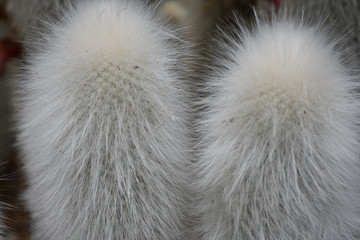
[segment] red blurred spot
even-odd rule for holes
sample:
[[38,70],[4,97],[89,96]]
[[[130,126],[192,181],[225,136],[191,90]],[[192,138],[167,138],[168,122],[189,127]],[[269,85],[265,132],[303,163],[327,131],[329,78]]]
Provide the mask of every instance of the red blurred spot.
[[14,41],[7,38],[4,38],[0,40],[0,74],[4,74],[3,73],[5,69],[5,65],[8,60],[19,55],[20,53],[20,45],[19,43]]
[[281,0],[268,0],[277,6],[277,8],[280,4]]

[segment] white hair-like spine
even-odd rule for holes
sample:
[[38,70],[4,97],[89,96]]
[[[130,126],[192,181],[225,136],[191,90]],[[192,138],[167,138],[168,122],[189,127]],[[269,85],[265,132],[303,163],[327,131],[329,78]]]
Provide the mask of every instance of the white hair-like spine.
[[6,228],[4,223],[3,222],[3,214],[1,208],[0,211],[0,240],[4,239],[5,235],[4,237],[4,231]]
[[63,7],[64,3],[70,1],[68,0],[14,0],[4,0],[6,13],[9,15],[11,23],[15,28],[20,38],[24,38],[29,32],[29,27],[34,28],[38,27],[39,24],[41,24],[43,18],[48,18],[49,16],[56,15],[56,12],[60,10]]
[[225,239],[270,240],[327,240],[358,239],[360,226],[359,203],[359,138],[358,134],[359,114],[359,99],[355,90],[359,85],[359,76],[352,70],[355,66],[343,59],[336,37],[319,26],[308,25],[305,20],[297,20],[288,16],[282,17],[278,16],[268,21],[257,21],[253,30],[243,30],[228,36],[225,42],[218,45],[220,54],[215,57],[215,67],[205,86],[209,95],[201,104],[206,110],[198,125],[201,143],[197,167],[198,177],[193,186],[200,191],[196,209],[200,222],[196,230],[202,239],[213,240]]
[[325,21],[336,24],[336,27],[340,29],[344,32],[346,36],[344,44],[352,46],[353,53],[357,58],[360,62],[360,48],[358,43],[360,40],[360,2],[356,0],[339,0],[335,1],[331,0],[320,0],[316,1],[306,0],[283,0],[281,6],[282,9],[288,8],[293,9],[302,9],[309,14],[318,15],[327,15],[327,19]]
[[33,234],[34,239],[72,239],[76,240],[91,239],[184,239],[184,221],[187,213],[188,151],[184,83],[178,71],[182,64],[184,48],[172,31],[168,30],[155,14],[156,8],[141,1],[120,0],[79,2],[64,15],[62,22],[49,25],[49,29],[34,47],[35,51],[28,54],[22,79],[17,85],[19,96],[17,105],[18,133],[17,137],[30,187],[24,196],[32,215],[34,225]]

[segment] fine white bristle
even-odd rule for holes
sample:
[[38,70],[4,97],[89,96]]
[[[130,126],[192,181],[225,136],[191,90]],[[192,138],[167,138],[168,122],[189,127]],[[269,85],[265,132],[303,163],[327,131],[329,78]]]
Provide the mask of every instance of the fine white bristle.
[[0,212],[0,240],[5,239],[4,236],[5,238],[4,234],[5,226],[3,222],[3,214],[1,210]]
[[359,76],[354,76],[352,63],[345,62],[337,48],[339,43],[331,32],[327,33],[319,26],[308,25],[305,20],[288,17],[275,17],[266,23],[259,20],[252,31],[243,30],[228,37],[221,47],[212,75],[208,76],[207,89],[210,95],[201,104],[206,107],[203,119],[199,121],[200,145],[199,161],[197,167],[198,179],[193,185],[198,189],[200,198],[196,208],[200,222],[197,230],[202,239],[213,240],[225,239],[270,240],[331,240],[358,239],[360,226],[359,167],[359,138],[357,131],[359,120],[359,102],[355,90],[359,85]]
[[63,0],[10,0],[4,0],[4,7],[9,18],[12,24],[20,38],[24,38],[29,31],[29,27],[37,27],[42,22],[42,18],[51,16],[56,14],[56,12],[60,10],[65,1]]
[[303,11],[316,16],[319,15],[327,15],[326,22],[331,23],[335,23],[335,26],[345,33],[344,45],[352,46],[352,53],[360,62],[360,45],[358,44],[360,40],[360,1],[356,0],[319,0],[315,1],[309,0],[282,0],[281,5],[280,4],[281,9],[286,8],[292,8],[290,9],[298,8],[305,9]]
[[[6,159],[7,155],[6,148],[2,148],[4,144],[0,143],[0,240],[5,240],[7,236],[7,228],[5,224],[6,217],[4,213],[4,207],[10,207],[6,205],[4,195],[4,190],[6,187],[5,175],[6,176],[4,169],[7,162]],[[5,122],[0,122],[0,127],[5,127],[3,126],[7,124],[2,124]],[[4,155],[3,151],[4,152],[6,153]]]
[[61,23],[51,24],[41,39],[35,39],[34,53],[29,51],[22,80],[18,82],[18,139],[29,187],[24,197],[32,215],[33,239],[72,239],[76,240],[93,239],[121,239],[144,240],[183,239],[187,202],[187,171],[188,151],[185,122],[186,118],[184,83],[178,72],[182,62],[183,49],[174,33],[161,24],[155,13],[157,9],[141,1],[119,0],[79,2],[65,14]]

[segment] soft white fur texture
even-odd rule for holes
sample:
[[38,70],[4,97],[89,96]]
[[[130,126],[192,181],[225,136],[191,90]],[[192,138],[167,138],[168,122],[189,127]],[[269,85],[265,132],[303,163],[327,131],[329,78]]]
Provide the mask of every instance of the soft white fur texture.
[[32,214],[34,226],[32,239],[71,240],[100,239],[159,240],[184,238],[184,221],[187,213],[188,151],[184,83],[178,71],[183,59],[182,43],[161,23],[156,14],[156,8],[141,1],[119,0],[79,2],[64,15],[62,23],[49,24],[49,31],[43,34],[42,41],[35,42],[35,52],[29,52],[22,80],[18,82],[18,140],[23,159],[29,187],[24,197]]
[[294,9],[294,8],[303,9],[307,14],[318,15],[326,15],[327,17],[326,22],[331,23],[335,23],[336,27],[342,31],[346,34],[345,44],[353,46],[353,53],[357,58],[360,62],[360,44],[358,44],[360,41],[360,1],[356,0],[315,0],[317,1],[309,0],[282,0],[281,5],[281,9],[289,8]]
[[360,105],[355,88],[359,86],[359,76],[353,73],[354,65],[344,60],[338,47],[339,43],[334,35],[318,26],[307,25],[307,21],[289,17],[274,17],[267,22],[258,20],[253,30],[242,30],[228,36],[224,42],[218,45],[220,54],[216,55],[212,73],[207,78],[206,88],[209,95],[201,104],[206,108],[203,118],[199,121],[200,150],[197,167],[198,177],[194,184],[200,195],[196,208],[200,222],[196,229],[201,239],[214,240],[341,240],[359,239],[360,224],[359,169],[359,145],[358,130]]

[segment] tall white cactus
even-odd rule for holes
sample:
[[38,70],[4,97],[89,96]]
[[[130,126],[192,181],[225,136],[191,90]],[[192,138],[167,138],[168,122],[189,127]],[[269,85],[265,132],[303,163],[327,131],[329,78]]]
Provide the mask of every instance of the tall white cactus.
[[270,22],[258,22],[252,31],[244,30],[228,37],[222,46],[213,73],[208,79],[207,89],[210,95],[202,104],[207,108],[203,119],[199,122],[201,147],[197,171],[199,178],[195,183],[201,198],[197,205],[200,222],[197,230],[203,239],[292,240],[327,240],[358,239],[360,230],[359,163],[359,138],[357,134],[359,121],[359,103],[355,89],[359,84],[359,76],[353,74],[354,65],[345,61],[337,47],[339,42],[334,35],[329,34],[319,26],[313,26],[289,17],[274,17]]
[[177,69],[181,66],[183,49],[177,38],[160,22],[155,13],[156,9],[141,1],[119,0],[79,2],[64,15],[62,22],[50,25],[48,32],[43,33],[43,40],[35,45],[35,51],[28,54],[23,77],[18,83],[20,97],[18,103],[18,140],[24,162],[29,188],[24,197],[32,214],[34,226],[33,239],[82,239],[182,239],[184,235],[184,222],[187,204],[186,200],[188,151],[185,122],[186,118],[184,85]]

